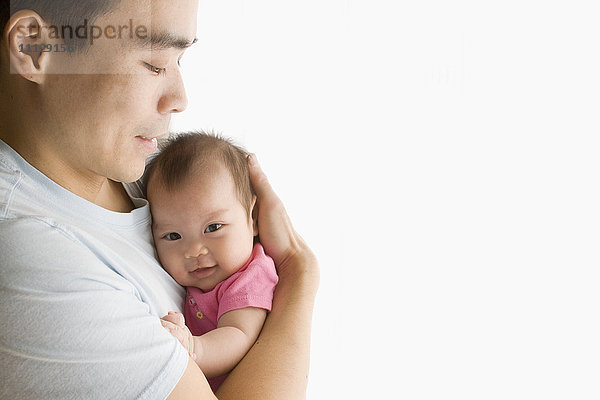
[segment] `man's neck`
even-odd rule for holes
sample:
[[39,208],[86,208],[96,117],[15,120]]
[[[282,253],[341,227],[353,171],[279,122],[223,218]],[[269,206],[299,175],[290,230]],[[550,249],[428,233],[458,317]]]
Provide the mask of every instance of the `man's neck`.
[[94,203],[108,210],[123,213],[131,212],[133,210],[134,206],[129,196],[121,183],[107,179],[106,183],[102,186]]
[[4,135],[0,135],[0,139],[4,141],[23,157],[30,164],[56,183],[74,194],[110,211],[125,213],[133,211],[134,205],[122,184],[104,177],[86,177],[79,171],[74,170],[66,166],[41,157],[32,144],[28,144],[18,139]]

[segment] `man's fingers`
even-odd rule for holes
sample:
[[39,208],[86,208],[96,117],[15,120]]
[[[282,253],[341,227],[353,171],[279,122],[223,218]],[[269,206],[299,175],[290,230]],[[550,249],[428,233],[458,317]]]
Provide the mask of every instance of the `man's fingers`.
[[[249,172],[252,185],[257,195],[257,200],[259,232],[261,221],[267,222],[265,220],[283,218],[289,220],[284,206],[272,187],[266,175],[262,169],[255,154],[250,154],[248,157]],[[277,230],[277,227],[273,226],[271,229]]]
[[262,170],[255,154],[250,154],[248,158],[248,163],[251,181],[254,189],[257,195],[257,206],[253,212],[253,216],[257,218],[257,222],[260,241],[265,249],[266,253],[272,257],[277,267],[280,267],[280,263],[296,250],[294,249],[295,239],[295,233],[283,204],[271,186],[266,175]]
[[252,185],[259,199],[259,201],[265,197],[265,195],[272,194],[273,190],[268,180],[261,167],[255,154],[250,154],[247,159],[248,160],[249,172]]
[[318,266],[313,253],[303,240],[295,231],[283,204],[272,188],[266,176],[262,170],[255,154],[250,154],[247,158],[251,182],[257,195],[257,202],[252,216],[257,219],[259,238],[267,254],[273,258],[280,277],[286,274],[286,270],[305,272],[309,272],[316,277],[313,281],[318,283]]

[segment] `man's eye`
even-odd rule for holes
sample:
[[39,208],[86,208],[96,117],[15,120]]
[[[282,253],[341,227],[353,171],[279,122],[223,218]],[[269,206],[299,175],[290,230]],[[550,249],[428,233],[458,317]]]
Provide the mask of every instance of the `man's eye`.
[[212,224],[208,225],[206,229],[205,228],[205,233],[209,233],[214,232],[218,230],[222,227],[222,224],[216,223],[214,224]]
[[144,65],[152,72],[158,75],[163,74],[166,72],[166,68],[162,68],[156,67],[148,63],[145,63],[144,61]]
[[181,235],[175,232],[171,232],[164,236],[165,239],[170,240],[172,241],[181,239]]

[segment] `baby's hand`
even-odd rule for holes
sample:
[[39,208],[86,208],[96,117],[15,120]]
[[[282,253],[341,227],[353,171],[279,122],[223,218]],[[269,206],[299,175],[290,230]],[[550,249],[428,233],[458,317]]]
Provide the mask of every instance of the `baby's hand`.
[[168,315],[161,318],[161,324],[181,343],[188,352],[190,356],[193,360],[196,360],[196,354],[194,350],[194,342],[193,337],[187,326],[185,324],[184,316],[178,312],[169,312]]

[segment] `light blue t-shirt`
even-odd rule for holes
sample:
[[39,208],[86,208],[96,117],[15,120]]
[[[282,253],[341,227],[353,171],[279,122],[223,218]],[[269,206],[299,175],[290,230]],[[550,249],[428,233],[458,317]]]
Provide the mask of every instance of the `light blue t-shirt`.
[[0,302],[2,306],[0,334],[0,399],[162,399],[168,396],[183,374],[188,362],[188,353],[160,324],[159,318],[169,311],[181,311],[185,292],[161,267],[157,260],[150,227],[151,219],[148,203],[143,199],[136,184],[125,186],[136,207],[131,213],[111,212],[77,196],[55,183],[25,161],[18,153],[0,139]]

